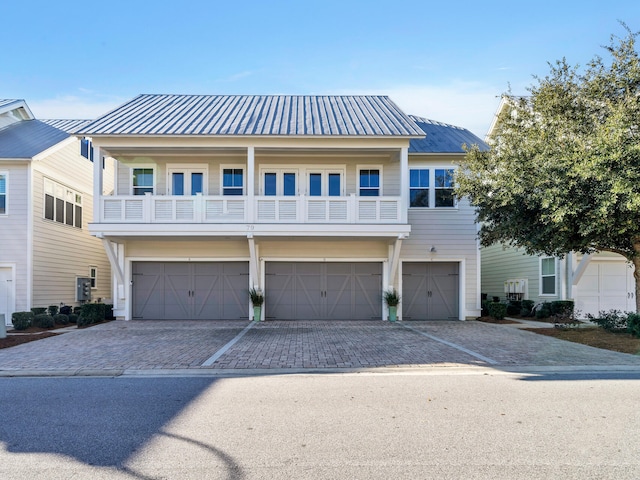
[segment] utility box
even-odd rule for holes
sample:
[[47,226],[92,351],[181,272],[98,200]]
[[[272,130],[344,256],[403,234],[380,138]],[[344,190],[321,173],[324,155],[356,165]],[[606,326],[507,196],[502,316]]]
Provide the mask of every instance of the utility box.
[[91,300],[91,279],[84,277],[78,277],[77,280],[76,297],[76,301],[87,302]]
[[527,279],[510,279],[504,282],[504,291],[508,300],[522,300],[526,297],[527,287]]

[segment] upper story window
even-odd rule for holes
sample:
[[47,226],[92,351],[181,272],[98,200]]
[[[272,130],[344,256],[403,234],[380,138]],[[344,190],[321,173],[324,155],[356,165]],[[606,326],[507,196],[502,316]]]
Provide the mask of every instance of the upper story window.
[[243,180],[243,168],[223,168],[223,195],[244,195]]
[[167,165],[169,193],[171,195],[194,195],[207,193],[208,170],[206,166],[191,165],[183,166]]
[[454,174],[454,169],[435,169],[435,207],[454,207],[454,180],[453,182]]
[[410,169],[410,207],[429,207],[429,187],[430,183],[429,179],[430,169]]
[[380,196],[380,169],[359,169],[359,196]]
[[7,198],[7,179],[8,175],[5,173],[0,173],[0,215],[5,215],[8,213]]
[[94,153],[91,140],[90,140],[86,138],[82,138],[80,142],[81,152],[80,152],[82,156],[92,161],[94,160]]
[[540,295],[556,295],[556,259],[553,257],[544,257],[540,259]]
[[132,168],[132,191],[133,195],[143,195],[146,193],[154,193],[154,168]]
[[44,218],[50,220],[78,228],[82,228],[82,195],[71,189],[46,178],[44,181]]
[[433,168],[414,168],[410,169],[410,207],[419,207],[426,208],[433,207],[438,208],[455,207],[454,182],[454,169],[434,169]]

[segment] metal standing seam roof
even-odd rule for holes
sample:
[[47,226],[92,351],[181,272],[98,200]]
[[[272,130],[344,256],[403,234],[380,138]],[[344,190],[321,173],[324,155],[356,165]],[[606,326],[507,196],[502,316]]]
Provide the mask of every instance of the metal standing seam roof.
[[397,136],[424,137],[424,132],[386,96],[301,96],[279,95],[170,95],[144,94],[138,96],[80,129],[75,133],[88,136],[111,135],[213,135],[292,136]]
[[0,130],[0,158],[17,159],[29,159],[62,141],[69,137],[69,134],[38,120],[24,120],[8,126]]
[[83,120],[75,119],[42,119],[41,121],[51,126],[59,129],[70,134],[74,134],[79,129],[83,128],[91,122],[91,120],[81,119]]
[[35,118],[32,113],[25,101],[21,99],[0,99],[0,114],[2,114],[18,108],[23,108],[26,114],[27,118],[31,119]]
[[481,151],[488,151],[489,147],[484,141],[468,130],[461,127],[439,122],[416,116],[408,115],[426,134],[426,138],[410,140],[409,153],[465,153],[462,147],[463,143],[469,146],[474,145],[478,145]]

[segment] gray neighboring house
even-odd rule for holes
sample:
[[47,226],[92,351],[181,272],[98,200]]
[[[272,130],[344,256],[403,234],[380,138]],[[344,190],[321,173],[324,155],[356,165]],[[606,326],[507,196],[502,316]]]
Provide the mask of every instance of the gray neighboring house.
[[110,267],[100,241],[90,235],[87,228],[93,213],[93,165],[90,159],[90,144],[68,133],[87,122],[72,120],[36,120],[25,100],[5,100],[0,100],[0,246],[0,314],[4,315],[6,324],[11,326],[11,314],[16,311],[27,311],[31,308],[62,304],[74,306],[79,304],[76,298],[77,278],[90,278],[92,298],[108,300],[111,296]]
[[[266,294],[262,314],[265,319],[385,319],[388,313],[381,296],[386,289],[396,288],[403,298],[398,313],[400,319],[472,319],[480,314],[480,264],[473,207],[453,196],[453,171],[464,156],[461,143],[483,143],[466,130],[405,114],[386,96],[199,95],[140,95],[78,130],[77,134],[91,138],[98,158],[114,159],[116,166],[111,178],[94,162],[94,219],[88,227],[102,241],[113,271],[115,315],[124,319],[247,319],[253,315],[247,292],[254,287]],[[107,181],[115,186],[112,193],[104,194]]]

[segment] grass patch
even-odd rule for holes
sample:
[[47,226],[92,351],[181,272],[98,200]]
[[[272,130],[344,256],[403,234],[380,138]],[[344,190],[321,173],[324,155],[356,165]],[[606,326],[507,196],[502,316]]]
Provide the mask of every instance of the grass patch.
[[628,333],[613,333],[597,327],[588,327],[584,328],[575,328],[566,330],[555,328],[529,328],[525,330],[544,335],[564,340],[618,352],[637,355],[640,355],[640,338],[637,338]]

